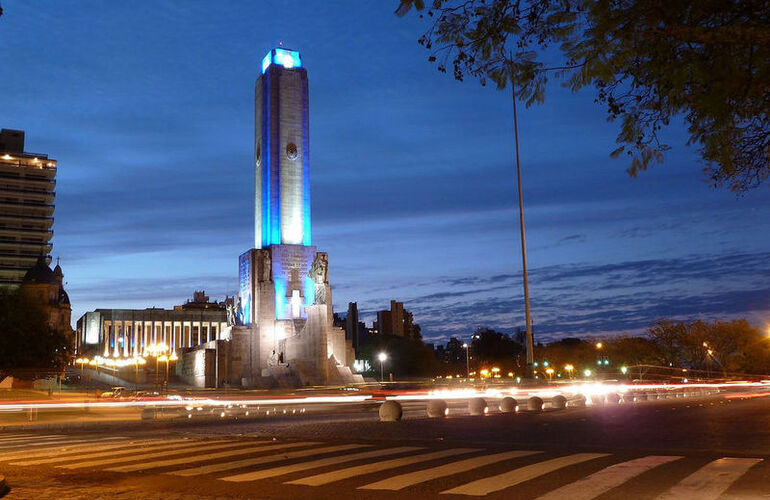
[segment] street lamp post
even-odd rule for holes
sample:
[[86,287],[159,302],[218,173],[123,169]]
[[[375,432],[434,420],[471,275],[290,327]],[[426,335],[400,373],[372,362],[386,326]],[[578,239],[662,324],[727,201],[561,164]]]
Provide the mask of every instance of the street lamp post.
[[169,358],[166,354],[163,354],[157,358],[156,365],[157,367],[157,361],[159,361],[165,363],[165,372],[164,387],[167,387],[168,374]]
[[381,382],[384,382],[384,372],[383,365],[385,360],[386,362],[387,358],[387,354],[381,351],[378,355],[378,359],[380,363],[381,373]]
[[464,342],[463,347],[466,351],[466,378],[470,380],[469,360],[469,344],[465,343]]

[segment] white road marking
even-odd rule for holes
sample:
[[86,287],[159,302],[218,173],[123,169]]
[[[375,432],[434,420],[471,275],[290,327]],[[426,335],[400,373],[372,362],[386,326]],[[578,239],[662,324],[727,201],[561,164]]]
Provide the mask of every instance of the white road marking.
[[187,456],[179,458],[137,463],[105,469],[114,472],[131,472],[142,471],[150,469],[185,464],[235,456],[257,453],[279,449],[303,446],[309,446],[319,443],[313,442],[285,443],[275,445],[273,441],[254,441],[252,446],[246,448],[200,455]]
[[461,473],[505,460],[527,456],[543,452],[535,451],[512,451],[508,452],[480,456],[454,462],[436,467],[395,476],[359,487],[361,489],[391,490],[396,491],[417,484],[439,478]]
[[59,437],[55,438],[49,438],[38,440],[33,440],[22,442],[15,442],[7,446],[0,446],[0,452],[4,451],[15,450],[22,448],[30,449],[29,448],[45,446],[54,445],[60,442],[67,442],[69,439],[65,437]]
[[40,435],[31,434],[27,435],[11,435],[0,438],[0,446],[7,443],[11,443],[32,440],[39,439],[60,438],[65,436],[57,435]]
[[752,467],[763,460],[758,458],[722,458],[713,461],[691,474],[658,498],[662,500],[689,499],[695,498],[702,500],[717,499],[737,480],[741,477]]
[[538,500],[560,500],[564,499],[577,500],[590,500],[595,498],[639,475],[658,466],[683,458],[679,456],[648,456],[612,465],[584,478],[552,491],[538,498]]
[[422,450],[424,448],[418,447],[405,446],[405,447],[388,448],[353,454],[349,454],[322,459],[255,471],[235,475],[226,477],[220,479],[232,482],[238,482],[251,481],[288,474],[295,472],[336,464],[365,459],[397,454],[412,451]]
[[[49,446],[42,450],[35,450],[31,452],[27,450],[23,451],[17,451],[10,453],[0,453],[0,461],[5,461],[21,457],[28,459],[54,456],[58,456],[75,453],[87,449],[93,450],[93,446],[94,441],[81,440],[64,443],[59,443]],[[134,445],[138,442],[120,437],[122,438],[105,438],[103,441],[99,439],[99,450],[112,449]],[[156,440],[151,442],[144,442],[147,444],[160,441]]]
[[591,453],[578,453],[541,462],[515,469],[505,473],[478,480],[441,492],[443,494],[459,494],[475,496],[484,496],[490,493],[514,486],[565,467],[602,457],[608,456],[607,454]]
[[165,449],[155,452],[134,454],[127,456],[108,459],[101,459],[60,465],[56,466],[60,468],[74,469],[92,467],[99,467],[118,463],[139,461],[143,460],[202,451],[210,451],[220,449],[248,446],[249,443],[229,441],[225,443],[217,441],[218,444],[206,444],[204,445],[199,442],[195,443],[195,446],[173,450]]
[[130,446],[123,450],[103,450],[96,448],[98,451],[63,457],[56,457],[30,461],[26,460],[19,462],[10,463],[12,465],[18,465],[22,466],[50,464],[90,458],[110,457],[129,454],[136,453],[137,449],[143,450],[163,448],[168,449],[182,448],[199,444],[199,442],[181,439],[176,440],[164,441],[157,441],[151,444],[143,443],[137,443]]
[[311,476],[287,482],[284,484],[291,484],[311,486],[319,486],[353,477],[432,460],[480,451],[479,449],[465,448],[455,448],[424,454],[405,457],[345,468],[330,472]]
[[[343,445],[326,447],[303,450],[258,457],[254,458],[208,465],[168,472],[166,474],[181,476],[194,476],[217,472],[219,472],[272,462],[322,454],[331,452],[362,448],[371,446],[372,445],[349,444]],[[291,446],[285,446],[282,448],[288,448]]]

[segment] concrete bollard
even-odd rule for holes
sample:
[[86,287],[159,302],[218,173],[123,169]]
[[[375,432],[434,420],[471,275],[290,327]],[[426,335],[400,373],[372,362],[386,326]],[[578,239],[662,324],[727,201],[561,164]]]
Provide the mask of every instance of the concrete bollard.
[[603,394],[592,394],[590,398],[592,404],[596,406],[600,406],[605,404],[605,398]]
[[620,403],[620,397],[617,393],[611,392],[607,394],[606,399],[607,403],[611,404],[616,405]]
[[403,413],[402,407],[399,402],[389,400],[384,402],[379,409],[379,413],[380,421],[385,422],[393,422],[401,420]]
[[508,396],[503,398],[500,402],[500,411],[503,413],[516,413],[519,409],[517,401],[512,397]]
[[571,407],[585,407],[586,405],[586,397],[582,394],[575,394],[568,402],[568,406]]
[[486,401],[482,398],[479,397],[468,400],[468,410],[470,415],[484,415],[488,413],[488,407]]
[[639,392],[635,394],[635,401],[637,402],[641,401],[645,401],[649,398],[648,397],[647,393],[643,392]]
[[544,405],[543,400],[539,397],[533,396],[528,399],[527,405],[529,411],[538,412],[542,412]]
[[427,410],[428,417],[433,418],[443,418],[448,416],[449,410],[447,404],[444,400],[432,400],[428,403]]
[[552,398],[551,399],[550,403],[550,407],[554,409],[562,409],[566,408],[567,404],[567,399],[562,395],[557,395]]

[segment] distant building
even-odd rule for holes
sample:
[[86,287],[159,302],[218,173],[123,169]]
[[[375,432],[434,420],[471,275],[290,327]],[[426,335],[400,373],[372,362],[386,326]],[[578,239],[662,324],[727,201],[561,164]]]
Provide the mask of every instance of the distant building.
[[391,335],[417,340],[421,340],[421,331],[420,326],[414,323],[412,313],[404,309],[402,302],[391,300],[391,305],[390,310],[383,310],[378,312],[376,321],[374,327],[380,334]]
[[24,152],[24,131],[3,129],[0,132],[0,286],[20,286],[27,271],[35,265],[39,256],[44,256],[46,264],[50,264],[51,241],[53,234],[56,162],[45,154]]
[[192,299],[188,299],[185,304],[174,306],[174,310],[217,310],[224,311],[226,308],[227,302],[233,300],[228,298],[222,302],[211,302],[209,296],[205,295],[204,289],[199,291],[195,291]]
[[63,273],[59,263],[52,271],[41,254],[36,262],[25,274],[21,282],[21,292],[35,302],[39,304],[51,327],[60,331],[72,332],[71,323],[71,307],[69,298],[63,286]]
[[365,323],[360,321],[359,314],[356,302],[350,302],[348,305],[348,310],[344,327],[346,334],[346,339],[351,340],[355,352],[358,352],[361,344],[365,343],[368,332]]
[[210,302],[204,291],[196,291],[192,300],[170,310],[158,308],[136,309],[98,309],[86,313],[77,320],[77,332],[78,354],[89,353],[96,355],[119,357],[141,356],[150,345],[163,343],[172,350],[193,347],[214,340],[219,340],[223,331],[227,326],[227,313],[223,304]]

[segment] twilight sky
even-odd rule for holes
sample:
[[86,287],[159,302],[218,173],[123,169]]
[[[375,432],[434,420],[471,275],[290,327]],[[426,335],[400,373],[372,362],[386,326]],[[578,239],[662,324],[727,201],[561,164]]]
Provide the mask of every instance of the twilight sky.
[[[393,298],[404,301],[430,341],[468,333],[482,325],[510,332],[524,321],[517,215],[510,94],[438,73],[416,41],[425,26],[415,15],[400,20],[393,13],[398,1],[173,1],[105,2],[94,0],[1,0],[5,13],[0,19],[0,127],[26,130],[27,151],[46,153],[59,161],[53,256],[60,256],[76,318],[94,308],[171,307],[203,288],[217,300],[237,289],[237,256],[253,245],[253,89],[262,57],[279,42],[301,52],[309,76],[313,243],[329,254],[335,311],[344,312],[348,301],[357,301],[367,322]],[[544,105],[520,110],[520,134],[535,340],[641,331],[657,317],[696,318],[746,317],[758,326],[770,323],[770,201],[767,186],[742,197],[709,187],[680,124],[665,131],[665,138],[673,147],[664,164],[634,180],[625,173],[626,161],[609,159],[617,131],[589,91],[573,94],[554,83]]]

